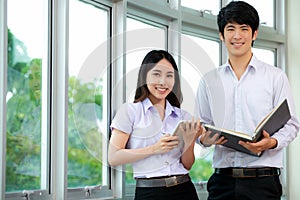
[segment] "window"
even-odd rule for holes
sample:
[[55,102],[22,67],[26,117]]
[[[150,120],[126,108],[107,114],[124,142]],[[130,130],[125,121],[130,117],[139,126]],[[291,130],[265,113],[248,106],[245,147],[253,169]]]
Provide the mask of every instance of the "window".
[[[166,40],[165,36],[166,32],[165,28],[158,24],[154,25],[150,22],[147,23],[133,18],[128,17],[127,19],[126,52],[126,98],[126,102],[133,102],[134,98],[137,81],[138,73],[141,64],[143,59],[147,53],[153,49],[165,49]],[[126,165],[126,183],[134,184],[135,182],[133,178],[132,170],[131,165]]]
[[135,92],[138,74],[138,71],[143,59],[148,52],[153,49],[165,49],[166,40],[165,36],[166,34],[166,30],[158,25],[159,24],[154,25],[137,20],[133,18],[128,17],[127,19],[126,52],[126,93],[127,101],[133,101]]
[[[188,110],[192,115],[194,112],[194,100],[196,96],[197,87],[201,77],[208,71],[218,66],[220,62],[219,43],[215,41],[194,36],[187,34],[182,34],[181,65],[181,70],[183,94],[183,103],[182,108]],[[212,149],[205,149],[201,148],[197,145],[195,145],[195,153],[196,159],[194,164],[190,172],[191,177],[194,183],[197,183],[203,181],[207,181],[213,171],[211,164],[212,164]]]
[[219,11],[220,7],[220,0],[209,0],[211,1],[203,0],[181,0],[181,4],[182,6],[194,9],[203,11],[207,14],[210,14],[217,15]]
[[[218,42],[211,40],[202,38],[198,36],[194,36],[187,34],[182,34],[182,38],[181,40],[182,44],[181,55],[181,65],[182,87],[186,89],[183,90],[183,97],[190,96],[195,97],[199,81],[203,74],[212,69],[218,66],[220,61],[219,44]],[[195,102],[190,101],[190,98],[184,98],[183,104],[183,108],[187,109],[190,113],[194,113],[194,109],[193,104]]]
[[265,26],[274,27],[275,27],[275,21],[274,23],[275,15],[275,1],[273,0],[266,0],[262,1],[252,0],[245,0],[246,2],[250,4],[257,9],[260,19],[260,23]]
[[262,60],[267,63],[271,65],[276,66],[275,53],[275,51],[269,50],[258,48],[253,47],[252,49],[253,53],[258,59]]
[[[94,189],[93,193],[108,186],[109,182],[108,169],[106,162],[108,130],[108,83],[108,74],[109,64],[108,46],[109,30],[108,26],[109,18],[109,10],[104,8],[99,5],[86,3],[76,0],[70,0],[69,33],[69,91],[68,126],[68,188],[87,188]],[[91,195],[91,191],[89,191],[81,190],[83,195]]]
[[7,147],[6,152],[6,192],[12,193],[13,192],[17,193],[22,191],[45,190],[48,188],[48,160],[49,156],[48,145],[48,123],[49,117],[48,113],[47,78],[47,47],[47,37],[45,29],[47,26],[47,0],[29,0],[25,1],[9,0],[7,3],[8,45],[8,72],[6,101],[7,105],[6,122]]

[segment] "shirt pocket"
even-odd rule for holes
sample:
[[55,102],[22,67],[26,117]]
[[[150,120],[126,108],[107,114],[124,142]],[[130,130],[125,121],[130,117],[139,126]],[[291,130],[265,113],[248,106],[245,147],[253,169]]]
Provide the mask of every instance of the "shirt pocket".
[[258,122],[270,112],[273,108],[273,100],[272,96],[268,91],[264,90],[260,91],[259,90],[257,91],[252,91],[247,93],[246,104],[252,116],[254,116],[258,121],[256,122]]

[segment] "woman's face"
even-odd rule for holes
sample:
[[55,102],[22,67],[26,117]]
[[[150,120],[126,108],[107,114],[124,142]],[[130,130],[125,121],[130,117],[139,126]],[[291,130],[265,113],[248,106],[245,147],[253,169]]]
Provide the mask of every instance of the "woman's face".
[[149,97],[153,104],[154,103],[158,103],[162,101],[164,102],[168,94],[172,91],[175,81],[175,71],[173,67],[169,61],[165,59],[163,59],[157,63],[150,71],[148,71],[146,80],[148,89],[149,89],[150,93]]

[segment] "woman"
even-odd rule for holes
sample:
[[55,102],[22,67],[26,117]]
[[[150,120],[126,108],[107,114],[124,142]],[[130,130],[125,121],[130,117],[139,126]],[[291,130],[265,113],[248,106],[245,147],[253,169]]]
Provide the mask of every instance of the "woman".
[[[135,200],[144,200],[187,199],[189,200],[198,199],[194,186],[188,174],[195,160],[194,153],[194,143],[204,130],[198,120],[195,127],[189,124],[195,124],[190,114],[180,108],[182,97],[179,75],[177,66],[172,56],[167,52],[163,50],[152,50],[145,57],[140,68],[138,78],[134,102],[124,104],[117,113],[111,124],[112,133],[109,146],[108,155],[108,162],[113,166],[132,163],[133,170],[136,181],[136,185]],[[191,123],[185,122],[186,128],[181,129],[184,145],[180,146],[178,136],[170,135],[172,134],[180,120],[190,120]]]

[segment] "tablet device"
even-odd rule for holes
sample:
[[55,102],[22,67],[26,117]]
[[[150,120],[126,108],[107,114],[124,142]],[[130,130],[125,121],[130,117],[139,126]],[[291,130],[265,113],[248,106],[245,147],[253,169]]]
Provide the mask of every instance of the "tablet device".
[[[185,129],[187,124],[189,126],[193,125],[191,124],[192,122],[188,120],[181,120],[177,125],[174,131],[171,135],[178,136],[179,138],[179,146],[180,148],[183,147],[184,143],[181,127],[184,129]],[[196,121],[192,124],[195,126],[196,126],[197,122]]]
[[[177,125],[174,131],[171,135],[175,135],[173,136],[178,135],[179,137],[182,133],[181,132],[181,126],[184,130],[186,127],[186,125],[192,126],[191,125],[192,122],[188,120],[181,120]],[[193,125],[194,127],[198,124],[196,123],[198,122],[194,121]],[[187,123],[188,121],[188,125]]]

